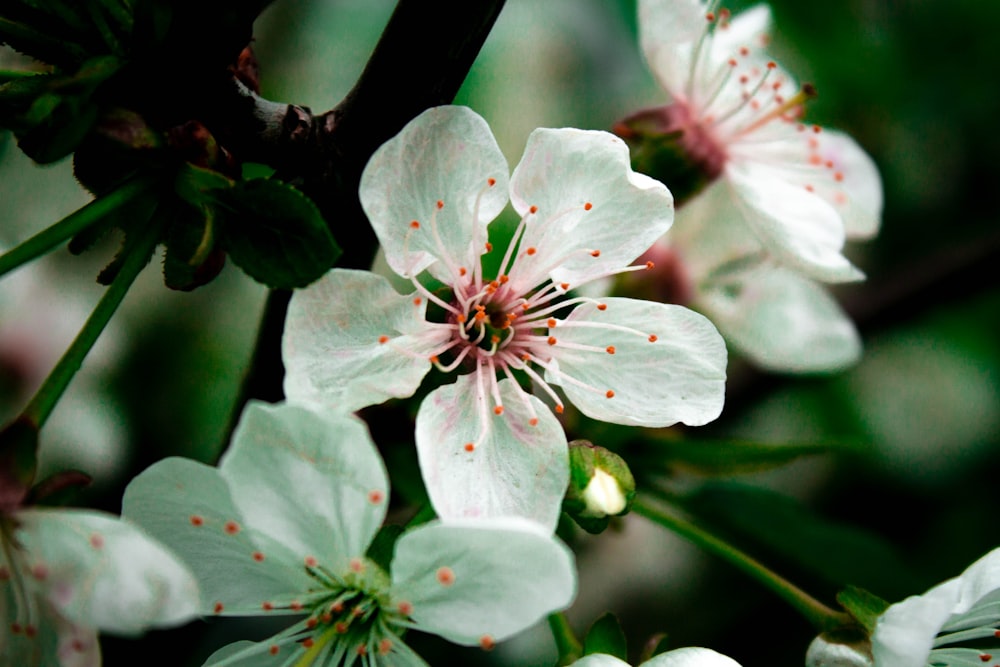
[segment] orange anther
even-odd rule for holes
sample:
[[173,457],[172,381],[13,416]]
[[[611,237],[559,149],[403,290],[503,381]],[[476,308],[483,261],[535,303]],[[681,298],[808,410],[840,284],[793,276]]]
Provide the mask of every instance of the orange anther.
[[538,207],[534,205],[533,205],[529,208],[529,212],[532,214],[533,214],[537,213]]
[[535,247],[530,247],[526,249],[526,254],[530,256],[536,254],[537,250]]
[[384,344],[389,341],[389,337],[385,335],[381,335],[378,340],[379,344]]
[[495,179],[491,177],[487,179],[487,182],[490,187],[494,186],[496,183],[496,179]]
[[607,346],[606,350],[608,354],[615,354],[616,348],[613,346]]
[[438,200],[436,203],[436,207],[441,210],[444,206],[444,202],[442,200]]
[[584,210],[589,211],[593,208],[593,206],[591,202],[586,202],[584,205]]
[[533,426],[537,426],[538,422],[539,421],[537,417],[532,417],[534,418],[529,419],[529,425]]
[[596,249],[590,252],[591,256],[596,258],[600,256],[601,253],[599,249]]
[[416,306],[420,306],[422,303],[422,299],[419,297],[415,297],[413,300],[413,304]]
[[600,303],[596,305],[597,309],[601,311],[605,311],[607,308],[607,304],[603,303]]
[[413,229],[417,229],[420,227],[420,223],[416,220],[412,220],[409,226]]
[[556,338],[552,336],[548,337],[547,342],[550,346],[554,346],[557,342]]
[[659,338],[654,334],[650,334],[648,338],[648,341],[652,343],[656,342]]
[[608,390],[605,395],[606,395],[607,398],[612,398],[615,396],[615,392],[612,390]]
[[464,449],[465,451],[470,453],[474,451],[475,449],[475,444],[471,442],[464,444]]
[[496,405],[494,409],[494,414],[499,415],[503,414],[504,409],[502,405]]
[[554,408],[554,409],[556,413],[561,414],[564,412],[564,408],[562,404],[557,404]]
[[556,327],[557,323],[556,319],[550,317],[547,321],[547,327],[551,328]]

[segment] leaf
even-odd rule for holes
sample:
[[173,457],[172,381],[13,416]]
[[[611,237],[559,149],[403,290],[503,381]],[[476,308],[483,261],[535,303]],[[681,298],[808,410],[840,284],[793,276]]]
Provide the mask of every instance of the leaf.
[[659,440],[642,442],[648,452],[638,458],[654,455],[657,462],[665,462],[668,467],[688,472],[710,476],[751,473],[781,467],[802,457],[820,455],[843,449],[843,445],[821,444],[773,444],[728,440],[703,441],[699,440]]
[[883,614],[890,604],[881,598],[861,588],[854,586],[848,586],[837,594],[837,600],[845,610],[863,626],[871,635],[874,631],[878,617]]
[[792,498],[764,489],[736,483],[712,482],[689,494],[680,501],[683,507],[697,517],[706,528],[711,527],[732,538],[739,544],[756,547],[752,552],[764,551],[839,587],[854,583],[878,590],[893,598],[919,586],[914,577],[887,542],[878,536],[851,525],[832,522],[816,514]]
[[610,612],[601,617],[591,626],[584,640],[584,655],[597,654],[605,654],[614,656],[622,660],[627,660],[627,645],[625,636],[616,617]]
[[232,260],[254,279],[272,288],[287,288],[304,287],[326,273],[340,255],[340,251],[316,205],[307,197],[291,186],[276,180],[255,179],[238,183],[230,189],[212,191],[219,208],[220,239]]
[[211,282],[223,268],[225,256],[215,245],[215,230],[216,226],[212,207],[204,207],[196,208],[177,201],[170,208],[173,212],[166,239],[166,250],[163,267],[165,285],[170,289],[188,291]]

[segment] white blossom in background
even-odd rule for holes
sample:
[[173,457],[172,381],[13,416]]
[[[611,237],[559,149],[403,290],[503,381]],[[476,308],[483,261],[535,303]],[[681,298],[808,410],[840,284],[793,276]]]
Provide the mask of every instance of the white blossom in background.
[[[642,663],[637,667],[741,667],[735,660],[710,649],[697,647],[686,647],[664,652]],[[602,654],[592,654],[574,662],[570,667],[629,667],[628,663],[610,655]]]
[[67,509],[25,508],[0,516],[0,664],[21,667],[98,667],[101,663],[98,630],[131,636],[151,628],[177,625],[197,615],[200,595],[194,577],[178,558],[135,526],[103,512]]
[[854,324],[823,286],[787,267],[769,260],[755,237],[739,220],[723,189],[713,188],[689,202],[677,212],[676,225],[643,256],[654,262],[656,267],[645,284],[631,281],[645,292],[669,302],[683,303],[704,314],[714,323],[733,349],[759,367],[778,372],[824,372],[844,369],[860,359],[862,344]]
[[623,122],[625,137],[628,126],[652,128],[657,135],[682,132],[678,142],[690,160],[702,171],[731,209],[718,224],[743,225],[760,248],[746,259],[768,258],[809,278],[826,282],[845,282],[863,277],[841,253],[845,238],[869,238],[879,230],[883,190],[877,169],[870,157],[846,134],[801,122],[805,101],[816,92],[808,85],[801,86],[767,54],[770,8],[760,4],[734,17],[717,3],[694,0],[639,0],[639,23],[641,44],[649,66],[672,100],[667,106],[641,112]]
[[203,590],[204,615],[289,615],[289,627],[263,643],[239,642],[215,652],[206,665],[299,665],[424,665],[423,661],[401,640],[404,632],[411,628],[440,635],[454,643],[489,647],[570,604],[576,592],[573,554],[545,528],[522,518],[433,522],[405,531],[396,543],[388,572],[368,557],[368,550],[384,519],[388,505],[388,477],[364,424],[354,417],[319,413],[301,406],[251,403],[245,410],[230,447],[217,468],[177,457],[158,462],[134,479],[126,490],[123,510],[153,534],[169,542],[194,571]]
[[[375,153],[362,175],[360,198],[392,269],[415,286],[411,294],[399,295],[385,278],[367,272],[336,270],[292,297],[284,333],[285,392],[289,399],[345,412],[414,393],[432,366],[457,378],[424,398],[416,419],[416,443],[423,477],[435,510],[442,518],[520,515],[554,528],[569,476],[565,434],[551,409],[518,382],[530,380],[560,413],[564,404],[557,385],[584,415],[614,423],[645,426],[701,425],[719,416],[723,404],[726,350],[712,323],[685,308],[631,299],[574,296],[573,289],[608,276],[647,267],[628,265],[671,226],[672,198],[663,184],[630,170],[627,146],[609,133],[569,129],[539,129],[530,136],[523,159],[509,179],[509,197],[522,220],[507,248],[492,248],[486,227],[508,203],[508,167],[485,121],[466,107],[437,107],[422,113]],[[416,279],[425,270],[447,289],[440,293]],[[497,275],[484,275],[485,261],[500,259]]]

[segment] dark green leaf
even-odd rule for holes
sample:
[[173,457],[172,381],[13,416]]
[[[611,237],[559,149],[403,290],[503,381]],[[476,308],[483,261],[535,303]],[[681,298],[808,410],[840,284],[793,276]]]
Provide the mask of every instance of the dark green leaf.
[[875,627],[878,617],[883,614],[890,604],[879,597],[861,588],[854,586],[848,586],[837,594],[837,600],[846,611],[854,618],[870,633],[874,632]]
[[231,259],[254,279],[270,287],[279,288],[304,287],[321,276],[332,267],[340,252],[317,207],[310,199],[291,186],[275,180],[256,179],[239,183],[230,189],[213,191],[214,195],[224,213],[220,217],[221,239]]
[[713,482],[684,497],[679,503],[706,527],[729,537],[739,545],[745,545],[754,553],[762,550],[772,558],[780,558],[788,565],[800,568],[839,587],[852,583],[878,589],[891,596],[914,588],[914,577],[886,541],[877,536],[851,525],[832,522],[818,515],[792,498],[764,489],[735,483]]
[[627,646],[626,639],[617,619],[612,613],[606,613],[591,626],[584,640],[584,656],[597,653],[607,654],[623,660],[627,660]]
[[814,444],[772,444],[738,441],[663,440],[649,443],[648,448],[656,453],[656,459],[665,462],[670,468],[712,476],[749,473],[781,467],[801,457],[826,454],[843,448],[834,445]]
[[163,268],[165,285],[171,289],[188,291],[208,283],[218,275],[224,264],[224,253],[216,245],[215,232],[216,226],[212,207],[194,208],[178,201],[172,208],[175,212],[171,220],[166,240],[166,251]]

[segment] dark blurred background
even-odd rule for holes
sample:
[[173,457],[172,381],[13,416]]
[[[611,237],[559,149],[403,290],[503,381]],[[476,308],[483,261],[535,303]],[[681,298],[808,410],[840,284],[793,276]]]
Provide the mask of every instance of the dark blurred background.
[[[823,3],[775,0],[773,52],[786,68],[820,90],[808,108],[808,120],[850,132],[878,163],[885,186],[885,217],[879,238],[849,250],[870,280],[837,291],[865,338],[865,356],[855,368],[833,376],[767,376],[734,359],[729,401],[721,420],[690,437],[737,438],[764,443],[827,443],[839,453],[804,459],[778,470],[739,477],[736,482],[803,502],[811,512],[796,519],[830,536],[845,524],[864,531],[844,533],[845,559],[860,540],[879,557],[844,568],[855,582],[892,601],[957,574],[1000,541],[996,518],[1000,500],[1000,327],[998,178],[1000,90],[992,32],[1000,22],[1000,4],[986,0],[846,0]],[[165,291],[155,265],[145,273],[43,433],[43,464],[49,469],[80,467],[96,478],[81,502],[115,511],[129,477],[164,455],[184,455],[212,463],[221,451],[242,376],[248,365],[265,291],[230,266],[216,282],[189,295]],[[471,106],[489,121],[513,167],[531,129],[542,125],[606,129],[629,112],[666,101],[643,62],[637,44],[633,0],[510,0],[456,101]],[[800,665],[814,630],[776,597],[731,568],[639,518],[631,517],[600,537],[579,539],[580,599],[568,616],[580,632],[607,609],[620,614],[634,659],[651,634],[666,632],[673,646],[702,645],[724,652],[746,667]],[[336,104],[357,78],[394,4],[385,0],[277,0],[257,23],[256,44],[265,96],[325,110]],[[15,415],[69,342],[101,293],[92,278],[115,249],[113,239],[82,259],[61,252],[0,282],[0,417]],[[66,163],[37,169],[7,140],[0,142],[0,247],[10,246],[88,201]],[[106,665],[130,665],[158,654],[171,656],[171,665],[198,665],[216,646],[247,633],[243,624],[218,622],[150,634],[143,640],[105,639]],[[556,653],[545,625],[488,653],[464,651],[419,636],[411,639],[432,663],[550,665]],[[777,551],[769,563],[829,604],[838,582],[818,561]],[[769,519],[758,516],[745,532],[766,532]]]

